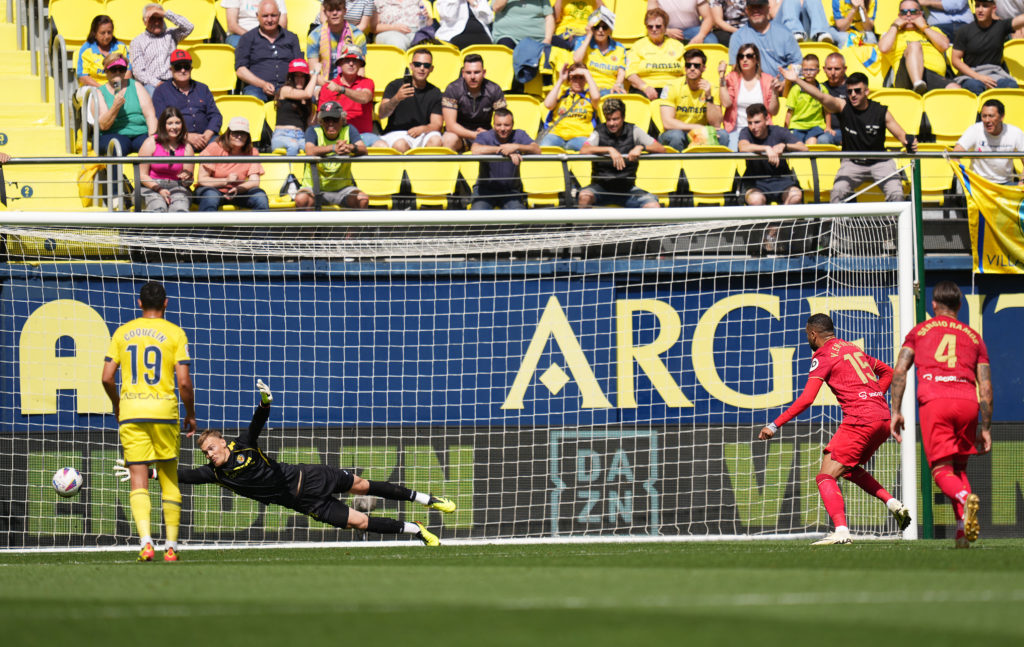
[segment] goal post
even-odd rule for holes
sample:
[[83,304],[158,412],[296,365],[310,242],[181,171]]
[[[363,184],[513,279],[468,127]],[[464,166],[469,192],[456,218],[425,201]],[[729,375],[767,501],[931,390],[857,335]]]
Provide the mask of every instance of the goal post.
[[[189,335],[199,427],[221,429],[229,439],[246,427],[258,400],[254,382],[260,377],[274,389],[274,408],[260,444],[281,462],[333,464],[374,480],[391,480],[455,499],[460,510],[445,516],[412,504],[380,501],[373,514],[427,522],[445,540],[490,541],[658,540],[736,537],[809,537],[830,527],[813,484],[822,447],[840,422],[839,408],[827,393],[769,444],[755,440],[757,430],[791,403],[803,386],[810,356],[802,328],[812,312],[830,312],[840,335],[891,365],[903,337],[914,324],[914,237],[910,203],[642,210],[581,210],[171,214],[1,213],[4,260],[0,272],[0,548],[127,546],[133,535],[126,486],[111,473],[119,452],[116,422],[99,379],[104,356],[115,328],[137,316],[138,289],[149,279],[164,283],[170,300],[167,316]],[[263,506],[212,485],[183,487],[182,542],[189,546],[236,546],[355,541],[362,535],[326,526],[285,508]],[[885,443],[868,468],[917,515],[913,380],[908,380],[904,444]],[[898,536],[885,507],[848,484],[844,488],[851,528],[860,536]],[[86,478],[79,496],[61,500],[48,485],[54,470],[75,466]],[[192,442],[183,438],[181,463],[188,467],[206,462]],[[153,487],[153,528],[159,528],[159,496]],[[917,538],[914,524],[902,536]]]

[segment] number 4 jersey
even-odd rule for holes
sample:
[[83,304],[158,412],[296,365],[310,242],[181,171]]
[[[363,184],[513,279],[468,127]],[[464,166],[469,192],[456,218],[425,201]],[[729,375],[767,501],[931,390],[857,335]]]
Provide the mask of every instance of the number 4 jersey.
[[905,338],[903,347],[914,351],[914,361],[917,372],[917,397],[920,405],[939,398],[965,399],[977,402],[975,378],[977,365],[990,363],[986,347],[979,333],[954,318],[943,316],[937,316],[914,327]]
[[140,317],[120,326],[113,335],[106,359],[119,364],[121,370],[120,415],[119,423],[140,422],[178,423],[178,400],[175,392],[176,380],[175,365],[190,363],[186,333],[178,326],[162,318],[150,318]]

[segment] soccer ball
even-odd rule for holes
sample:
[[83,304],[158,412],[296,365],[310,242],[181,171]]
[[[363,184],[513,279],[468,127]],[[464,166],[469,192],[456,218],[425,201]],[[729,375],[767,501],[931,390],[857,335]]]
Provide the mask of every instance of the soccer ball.
[[78,493],[83,483],[83,478],[80,472],[74,468],[70,467],[65,467],[58,470],[54,475],[52,479],[52,484],[57,494],[62,497],[71,497]]

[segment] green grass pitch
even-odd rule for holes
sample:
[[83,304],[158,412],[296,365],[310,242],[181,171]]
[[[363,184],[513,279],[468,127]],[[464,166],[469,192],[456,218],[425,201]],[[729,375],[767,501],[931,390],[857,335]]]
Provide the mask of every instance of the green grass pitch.
[[4,646],[52,644],[87,645],[226,645],[243,647],[269,645],[441,645],[714,645],[925,645],[1024,645],[1024,540],[983,540],[971,550],[954,551],[951,541],[861,541],[850,546],[811,548],[808,541],[707,542],[623,544],[294,549],[183,551],[179,564],[135,564],[133,553],[0,553],[0,632]]

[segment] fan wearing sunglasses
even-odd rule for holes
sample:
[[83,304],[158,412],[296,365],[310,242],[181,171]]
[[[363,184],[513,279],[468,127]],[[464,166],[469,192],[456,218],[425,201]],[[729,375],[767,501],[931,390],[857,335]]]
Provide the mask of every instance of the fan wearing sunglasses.
[[650,100],[655,100],[660,96],[661,90],[683,75],[683,60],[684,48],[682,42],[666,37],[666,31],[669,20],[667,13],[661,9],[648,10],[645,16],[647,35],[637,41],[629,51],[626,75],[633,92],[643,94]]
[[953,89],[961,87],[947,77],[946,50],[951,46],[948,37],[940,30],[926,23],[921,5],[916,0],[904,0],[900,3],[898,14],[890,27],[879,39],[878,48],[881,53],[888,55],[898,66],[894,81],[894,87],[913,90],[921,95],[932,89],[948,88]]
[[608,94],[625,94],[624,86],[626,69],[626,50],[624,46],[613,39],[612,34],[615,23],[615,14],[606,7],[601,7],[590,15],[587,22],[586,35],[577,38],[574,44],[573,61],[582,64],[589,70],[601,96]]

